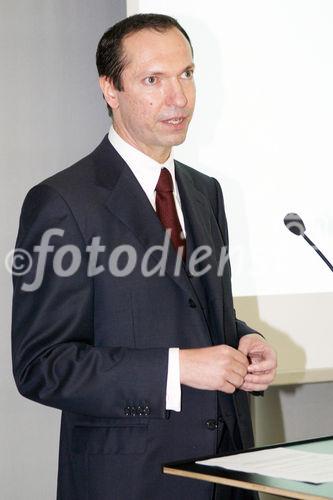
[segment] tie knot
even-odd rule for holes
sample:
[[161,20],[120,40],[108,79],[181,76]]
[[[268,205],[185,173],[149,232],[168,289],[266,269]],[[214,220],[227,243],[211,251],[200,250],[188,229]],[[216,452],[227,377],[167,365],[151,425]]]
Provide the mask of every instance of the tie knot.
[[157,192],[173,192],[173,184],[172,177],[168,169],[166,168],[162,168],[160,174],[156,188],[155,188]]

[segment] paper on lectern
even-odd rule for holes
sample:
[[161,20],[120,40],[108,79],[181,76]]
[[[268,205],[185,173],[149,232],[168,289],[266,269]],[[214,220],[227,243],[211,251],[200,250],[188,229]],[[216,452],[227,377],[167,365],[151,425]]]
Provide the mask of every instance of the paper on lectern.
[[333,456],[328,454],[308,452],[297,450],[293,450],[289,448],[277,447],[278,448],[268,449],[215,458],[195,462],[198,464],[218,467],[250,473],[255,473],[268,476],[317,484],[328,482],[333,482]]

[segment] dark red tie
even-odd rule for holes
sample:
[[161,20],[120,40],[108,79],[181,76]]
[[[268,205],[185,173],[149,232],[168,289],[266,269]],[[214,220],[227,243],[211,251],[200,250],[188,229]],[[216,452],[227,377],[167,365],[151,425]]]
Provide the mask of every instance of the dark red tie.
[[156,211],[159,218],[165,229],[171,229],[171,240],[176,250],[181,247],[183,247],[182,254],[183,261],[185,258],[185,240],[182,236],[182,230],[175,204],[173,193],[173,183],[171,174],[167,168],[162,168],[156,187]]

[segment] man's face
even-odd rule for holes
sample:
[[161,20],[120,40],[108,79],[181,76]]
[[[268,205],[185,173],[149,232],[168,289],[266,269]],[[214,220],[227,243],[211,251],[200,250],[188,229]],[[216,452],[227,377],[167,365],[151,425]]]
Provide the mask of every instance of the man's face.
[[171,147],[184,141],[194,108],[195,102],[195,86],[193,78],[193,71],[194,67],[190,45],[181,32],[177,28],[173,28],[161,33],[154,30],[144,29],[125,38],[123,42],[123,48],[126,55],[127,63],[122,75],[122,81],[123,91],[114,90],[115,96],[113,103],[113,124],[116,131],[128,142],[146,154],[161,162],[165,161],[169,156]]

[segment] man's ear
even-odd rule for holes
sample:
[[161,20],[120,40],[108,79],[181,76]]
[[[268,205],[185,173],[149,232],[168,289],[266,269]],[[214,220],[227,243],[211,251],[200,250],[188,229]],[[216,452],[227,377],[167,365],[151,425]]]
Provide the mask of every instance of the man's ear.
[[103,93],[105,99],[108,105],[113,109],[117,109],[119,105],[118,100],[118,92],[115,88],[113,82],[109,77],[105,76],[101,76],[100,78],[99,76],[99,84]]

